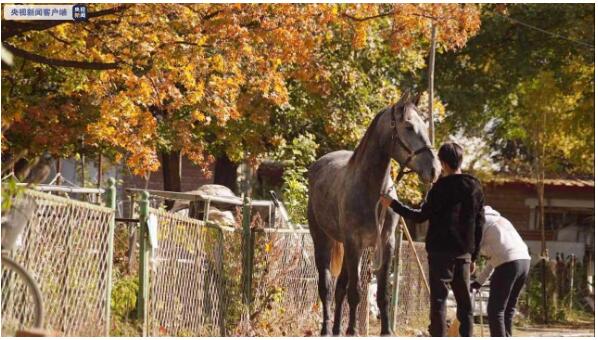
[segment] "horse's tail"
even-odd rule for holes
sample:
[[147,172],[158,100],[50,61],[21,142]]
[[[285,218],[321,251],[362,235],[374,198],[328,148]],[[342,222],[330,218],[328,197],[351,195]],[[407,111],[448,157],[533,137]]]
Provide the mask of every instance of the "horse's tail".
[[343,243],[332,240],[333,244],[331,252],[331,257],[330,264],[331,274],[335,277],[339,277],[342,267],[343,260],[344,254],[344,248]]

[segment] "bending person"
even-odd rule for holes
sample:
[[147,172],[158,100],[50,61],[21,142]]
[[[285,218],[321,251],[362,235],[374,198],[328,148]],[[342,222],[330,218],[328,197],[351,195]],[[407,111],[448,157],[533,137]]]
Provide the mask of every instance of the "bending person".
[[471,284],[471,288],[478,290],[491,275],[490,292],[487,309],[491,336],[496,337],[512,336],[512,320],[515,313],[518,298],[527,278],[530,265],[530,258],[527,246],[511,223],[489,206],[484,206],[485,220],[480,248],[480,254],[487,258],[486,266],[477,279]]

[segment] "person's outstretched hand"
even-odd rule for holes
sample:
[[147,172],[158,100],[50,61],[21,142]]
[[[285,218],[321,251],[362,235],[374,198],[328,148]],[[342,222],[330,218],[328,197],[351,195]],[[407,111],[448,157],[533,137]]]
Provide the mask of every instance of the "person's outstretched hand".
[[380,201],[383,208],[388,208],[392,202],[392,199],[387,196],[388,195],[381,194],[380,197]]

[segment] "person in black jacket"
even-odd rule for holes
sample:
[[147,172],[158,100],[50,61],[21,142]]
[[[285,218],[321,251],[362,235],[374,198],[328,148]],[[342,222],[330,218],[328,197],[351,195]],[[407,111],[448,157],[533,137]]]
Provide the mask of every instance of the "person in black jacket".
[[426,248],[428,255],[430,291],[430,336],[447,336],[446,311],[446,301],[450,287],[453,291],[457,304],[457,317],[460,323],[459,332],[461,336],[472,336],[473,328],[473,311],[470,296],[470,274],[475,271],[475,261],[478,257],[483,225],[485,221],[483,212],[484,198],[481,184],[474,176],[461,173],[461,165],[463,157],[463,148],[455,143],[446,143],[439,148],[438,156],[442,166],[442,177],[433,185],[420,209],[412,209],[386,195],[380,196],[383,206],[390,207],[399,214],[418,223],[429,220],[429,226],[426,238]]

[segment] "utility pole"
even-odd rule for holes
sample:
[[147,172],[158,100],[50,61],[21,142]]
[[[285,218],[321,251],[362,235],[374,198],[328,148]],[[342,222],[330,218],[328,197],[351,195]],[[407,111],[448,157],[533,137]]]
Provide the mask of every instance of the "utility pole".
[[434,21],[431,21],[431,44],[429,57],[428,74],[428,93],[429,97],[428,101],[429,123],[429,138],[432,146],[434,146],[434,117],[433,110],[434,88],[434,79],[435,57],[436,33],[436,27]]

